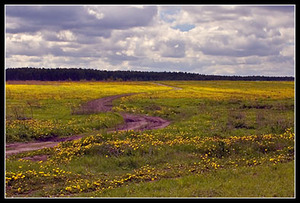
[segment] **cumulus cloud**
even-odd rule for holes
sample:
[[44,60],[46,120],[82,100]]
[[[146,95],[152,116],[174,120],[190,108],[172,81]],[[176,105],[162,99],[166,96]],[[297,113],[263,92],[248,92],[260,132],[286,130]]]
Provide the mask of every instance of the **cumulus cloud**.
[[171,40],[164,43],[162,43],[160,48],[162,53],[161,54],[162,57],[168,57],[181,58],[185,56],[185,46],[184,41],[176,40]]
[[205,6],[201,5],[185,6],[144,6],[80,5],[47,6],[25,5],[6,5],[5,10],[6,50],[6,67],[21,67],[25,66],[44,67],[85,67],[112,70],[129,70],[182,71],[210,74],[241,75],[294,75],[295,24],[294,19],[294,6],[285,5],[279,6]]

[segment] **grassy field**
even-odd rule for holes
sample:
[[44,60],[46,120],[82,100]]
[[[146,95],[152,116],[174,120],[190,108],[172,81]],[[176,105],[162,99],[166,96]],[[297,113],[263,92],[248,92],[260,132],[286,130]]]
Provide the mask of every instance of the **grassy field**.
[[[6,83],[6,143],[32,141],[50,137],[64,137],[79,134],[86,135],[80,140],[61,143],[55,147],[13,155],[6,159],[6,197],[156,197],[294,197],[294,82],[256,82],[234,81],[162,81],[158,84],[150,82],[19,82]],[[171,121],[171,125],[163,129],[145,131],[141,132],[129,131],[107,133],[107,130],[122,122],[121,112],[157,116]],[[102,97],[126,93],[141,93],[115,100],[112,112],[83,115],[76,114],[76,109],[85,102]],[[26,158],[35,156],[47,156],[45,161],[31,161]]]
[[67,136],[99,130],[108,128],[122,122],[122,118],[117,113],[103,113],[88,115],[80,115],[75,112],[80,106],[80,105],[90,100],[108,96],[129,93],[151,92],[167,90],[171,88],[141,82],[139,83],[131,82],[121,83],[111,82],[107,83],[103,82],[40,82],[39,81],[22,83],[12,82],[6,84],[6,142],[26,141],[48,137],[61,136]]

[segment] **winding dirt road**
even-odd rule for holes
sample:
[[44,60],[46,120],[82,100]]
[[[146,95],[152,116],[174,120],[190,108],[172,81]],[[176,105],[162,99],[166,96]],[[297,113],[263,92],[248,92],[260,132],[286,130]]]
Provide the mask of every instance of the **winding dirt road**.
[[[170,122],[159,117],[155,117],[143,115],[130,114],[126,113],[121,113],[124,120],[124,124],[115,127],[115,129],[108,132],[133,130],[138,131],[146,130],[163,128],[169,125]],[[23,152],[36,150],[44,148],[52,147],[56,146],[59,142],[75,140],[79,139],[83,137],[82,135],[77,135],[64,138],[52,138],[48,140],[32,142],[22,143],[16,143],[6,144],[6,156],[10,156],[10,155]],[[112,104],[113,100],[123,97],[129,96],[135,94],[133,93],[129,94],[115,95],[94,100],[88,102],[82,105],[81,108],[76,111],[76,113],[81,114],[103,112],[107,112],[112,110]]]

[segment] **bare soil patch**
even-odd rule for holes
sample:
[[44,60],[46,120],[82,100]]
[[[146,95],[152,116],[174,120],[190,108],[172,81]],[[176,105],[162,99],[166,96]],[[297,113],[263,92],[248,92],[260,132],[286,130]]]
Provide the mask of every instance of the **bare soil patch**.
[[141,130],[139,131],[146,130],[157,129],[167,127],[170,123],[170,121],[165,120],[159,117],[155,117],[143,115],[127,114],[120,114],[123,116],[125,123],[120,126],[117,126],[116,130],[137,130],[135,131]]
[[36,156],[28,157],[23,157],[22,159],[26,160],[35,161],[46,161],[48,157],[47,155],[34,155]]
[[107,112],[112,110],[113,103],[112,105],[113,100],[123,97],[129,96],[134,94],[136,93],[131,93],[127,94],[115,95],[98,99],[90,101],[82,105],[78,109],[74,111],[74,114],[89,114],[101,112]]
[[49,147],[53,147],[57,145],[58,143],[59,142],[48,141],[46,142],[34,142],[22,143],[18,143],[6,144],[6,156],[8,156],[19,153],[29,151],[37,150]]

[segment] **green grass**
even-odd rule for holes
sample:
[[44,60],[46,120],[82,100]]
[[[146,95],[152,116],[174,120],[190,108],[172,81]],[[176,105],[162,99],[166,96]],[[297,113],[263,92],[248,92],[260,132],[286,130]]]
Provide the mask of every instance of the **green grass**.
[[[265,165],[267,166],[247,167],[243,167],[231,169],[223,169],[197,175],[194,175],[171,179],[165,179],[156,181],[140,183],[106,191],[99,195],[106,197],[209,197],[260,197],[294,197],[294,178],[294,165],[292,161],[288,163],[282,163],[275,166]],[[97,196],[97,193],[84,194],[90,196]]]

